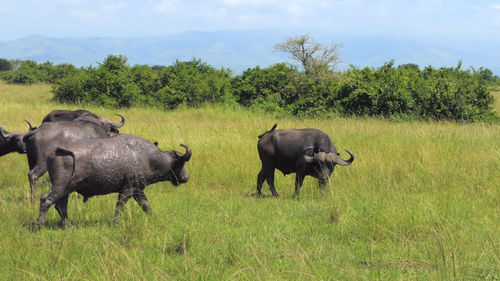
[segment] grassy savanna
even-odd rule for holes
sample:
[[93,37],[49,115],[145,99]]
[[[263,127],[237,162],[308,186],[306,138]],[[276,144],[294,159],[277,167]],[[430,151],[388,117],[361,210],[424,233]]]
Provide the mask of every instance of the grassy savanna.
[[[496,124],[459,124],[451,122],[398,122],[367,118],[340,118],[305,120],[274,117],[237,108],[211,107],[165,111],[151,109],[112,109],[85,107],[101,116],[118,120],[114,113],[122,113],[127,119],[121,132],[159,141],[159,148],[183,150],[178,144],[185,143],[193,149],[193,157],[185,166],[190,176],[189,182],[176,188],[167,182],[152,185],[145,190],[153,210],[153,216],[146,215],[133,200],[128,203],[118,225],[112,223],[117,195],[96,196],[84,204],[77,193],[70,195],[69,214],[72,226],[65,229],[58,227],[59,216],[53,207],[49,210],[46,226],[33,233],[29,228],[38,215],[39,202],[30,202],[26,156],[13,153],[0,158],[0,280],[328,280],[499,280],[500,274],[500,126]],[[314,179],[306,177],[300,199],[293,199],[294,175],[285,176],[276,171],[276,184],[280,199],[273,199],[266,184],[263,189],[265,198],[255,198],[256,180],[260,165],[256,148],[257,135],[269,129],[276,122],[279,128],[315,127],[327,132],[340,152],[348,148],[357,158],[350,167],[337,167],[327,191],[320,192]],[[50,85],[17,86],[0,83],[0,120],[8,131],[27,129],[24,118],[37,126],[45,114],[56,108],[79,108],[51,102]],[[49,191],[50,183],[46,174],[39,182],[39,196]]]

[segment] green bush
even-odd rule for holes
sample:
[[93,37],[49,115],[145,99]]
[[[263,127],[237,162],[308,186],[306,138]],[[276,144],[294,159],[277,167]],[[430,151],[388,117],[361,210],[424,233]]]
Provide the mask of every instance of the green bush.
[[230,71],[226,69],[217,70],[198,59],[192,59],[191,61],[185,62],[176,61],[174,65],[158,70],[159,89],[152,95],[153,99],[153,105],[159,105],[165,108],[172,109],[177,107],[182,104],[189,106],[198,106],[204,103],[219,103],[232,102],[233,100],[231,85]]
[[186,62],[177,61],[173,66],[154,69],[145,65],[137,65],[130,68],[126,63],[126,57],[110,55],[96,68],[89,68],[84,72],[76,73],[57,83],[53,90],[55,99],[61,102],[72,103],[88,103],[114,107],[127,107],[145,105],[171,109],[175,108],[182,104],[189,106],[196,106],[205,103],[220,103],[233,101],[232,97],[230,72],[225,69],[217,70],[196,59]]
[[279,108],[285,104],[282,101],[283,90],[290,82],[293,76],[297,74],[297,70],[283,63],[279,63],[266,68],[261,68],[258,66],[254,68],[248,69],[240,75],[233,78],[232,81],[232,86],[234,90],[234,95],[238,103],[244,106],[250,106],[254,104],[259,104],[271,102],[276,104]]
[[152,66],[142,65],[128,66],[125,56],[109,55],[97,68],[77,69],[70,65],[37,64],[31,61],[22,61],[15,70],[5,71],[0,75],[5,80],[16,83],[55,82],[53,90],[55,99],[60,102],[97,104],[112,107],[150,106],[173,110],[181,105],[193,107],[208,103],[238,103],[243,106],[281,115],[285,113],[301,117],[317,117],[332,113],[350,116],[380,116],[386,118],[453,120],[469,122],[499,120],[491,108],[493,99],[489,89],[499,81],[490,70],[482,68],[462,70],[460,61],[457,66],[437,69],[429,66],[421,70],[416,64],[406,64],[395,68],[393,60],[376,69],[367,67],[360,69],[352,66],[342,74],[326,71],[319,73],[302,73],[292,66],[282,63],[263,68],[257,67],[248,69],[241,74],[233,77],[228,69],[216,69],[198,59],[187,61],[176,61],[172,66]]
[[464,121],[473,121],[483,119],[479,116],[491,116],[491,106],[493,99],[487,87],[489,77],[484,70],[477,71],[471,70],[466,71],[460,70],[460,65],[455,68],[447,68],[435,69],[427,66],[423,71],[413,67],[406,67],[394,68],[391,61],[376,70],[368,68],[360,69],[353,67],[343,75],[345,80],[340,88],[338,100],[334,102],[338,105],[337,110],[341,113],[349,115],[364,115],[389,117],[394,116],[412,116],[422,119],[442,119]]
[[72,64],[66,64],[54,65],[50,62],[47,62],[40,64],[30,60],[24,60],[26,61],[15,62],[16,68],[11,67],[12,70],[4,71],[0,77],[0,79],[4,80],[10,83],[23,84],[28,84],[44,82],[53,84],[62,79],[79,71]]
[[416,65],[408,64],[395,68],[392,61],[376,69],[366,67],[362,69],[352,67],[340,76],[327,73],[312,75],[301,73],[283,64],[279,64],[266,68],[257,67],[246,71],[232,80],[235,97],[240,104],[254,108],[263,108],[267,110],[283,110],[292,115],[314,117],[333,112],[345,115],[368,116],[381,116],[387,118],[406,118],[467,121],[490,120],[496,119],[490,108],[493,100],[487,86],[495,81],[491,71],[482,68],[478,70],[461,70],[461,62],[457,67],[436,69],[428,67],[422,70]]
[[12,70],[12,65],[10,61],[6,59],[2,58],[0,58],[0,72],[8,71]]
[[110,55],[105,60],[98,68],[90,68],[84,72],[79,72],[69,76],[55,85],[53,90],[55,99],[61,102],[72,103],[90,103],[113,107],[129,107],[137,104],[141,95],[140,87],[134,82],[132,73],[126,63],[126,58],[122,56],[116,56]]

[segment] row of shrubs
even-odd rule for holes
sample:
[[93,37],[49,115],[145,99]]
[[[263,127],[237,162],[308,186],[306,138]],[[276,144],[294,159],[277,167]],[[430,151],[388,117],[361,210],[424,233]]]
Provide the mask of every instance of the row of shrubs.
[[0,79],[13,83],[21,84],[44,83],[54,84],[64,78],[76,73],[78,70],[73,64],[63,64],[55,65],[51,62],[47,62],[40,64],[30,60],[21,61],[19,60],[10,61],[5,59],[0,59]]
[[331,113],[361,116],[380,116],[388,118],[400,118],[469,121],[485,121],[498,120],[491,108],[493,98],[489,91],[491,83],[499,80],[489,69],[462,70],[460,62],[457,67],[436,69],[430,66],[422,69],[415,65],[406,65],[395,67],[392,61],[376,69],[351,67],[343,73],[326,72],[308,75],[285,63],[276,64],[266,68],[253,67],[234,77],[229,69],[216,69],[197,59],[185,62],[177,61],[170,66],[127,65],[126,57],[110,55],[99,66],[79,69],[67,64],[54,66],[50,63],[38,64],[28,61],[15,70],[0,72],[0,78],[14,83],[53,82],[53,93],[56,100],[64,103],[95,104],[114,107],[151,106],[167,109],[173,109],[179,106],[197,106],[207,103],[237,103],[243,106],[277,113],[290,114],[302,117],[316,117]]

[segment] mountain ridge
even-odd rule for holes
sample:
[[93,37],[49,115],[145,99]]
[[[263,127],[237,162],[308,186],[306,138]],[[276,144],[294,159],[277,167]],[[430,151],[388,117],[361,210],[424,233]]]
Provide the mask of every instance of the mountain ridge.
[[[281,62],[295,63],[284,54],[275,51],[273,46],[289,37],[299,35],[289,31],[279,30],[248,30],[244,31],[228,30],[226,31],[189,31],[168,35],[120,38],[112,37],[92,37],[84,38],[68,37],[54,38],[41,35],[32,35],[15,40],[0,41],[0,58],[30,60],[38,62],[69,63],[79,67],[95,66],[111,54],[126,56],[129,64],[170,65],[177,60],[185,61],[196,57],[217,68],[223,67],[231,69],[236,73],[258,66],[264,67]],[[346,69],[351,65],[358,67],[378,67],[391,60],[395,60],[395,64],[415,63],[422,68],[430,65],[434,67],[455,66],[462,60],[464,67],[485,67],[493,71],[496,75],[500,75],[500,55],[495,50],[499,49],[498,43],[488,44],[476,44],[472,42],[447,42],[447,40],[421,40],[382,35],[352,35],[328,33],[319,33],[310,35],[321,43],[328,44],[333,40],[343,45],[340,51],[341,64],[339,69]]]

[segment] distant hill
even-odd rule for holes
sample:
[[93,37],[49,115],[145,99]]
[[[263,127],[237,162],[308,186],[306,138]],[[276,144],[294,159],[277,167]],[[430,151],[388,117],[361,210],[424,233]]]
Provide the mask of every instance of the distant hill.
[[[95,66],[103,61],[107,55],[111,54],[127,56],[129,64],[170,65],[177,59],[184,61],[195,57],[215,67],[227,67],[238,73],[248,68],[258,66],[265,67],[279,62],[290,61],[285,55],[277,52],[273,49],[274,44],[281,42],[287,38],[301,34],[280,30],[251,30],[249,31],[228,31],[206,32],[191,31],[170,35],[152,37],[134,38],[55,38],[35,35],[12,41],[0,41],[0,58],[13,59],[27,59],[39,62],[70,63],[79,66]],[[486,67],[492,70],[496,75],[500,75],[500,44],[474,44],[452,43],[445,40],[424,43],[397,37],[383,36],[361,36],[338,34],[319,33],[310,35],[325,45],[333,41],[343,44],[341,55],[343,70],[352,64],[358,67],[378,67],[394,58],[396,64],[415,63],[422,67],[429,65],[436,67],[449,66],[456,66],[460,59],[465,67]]]

